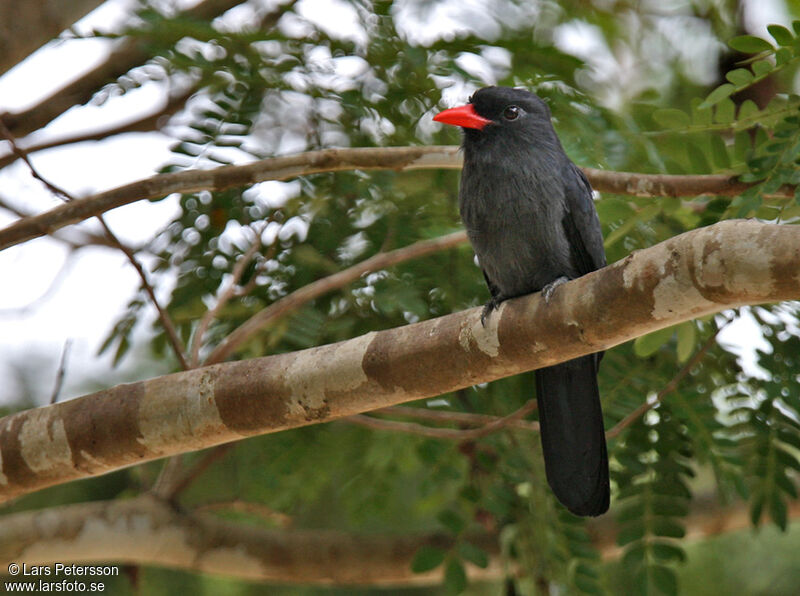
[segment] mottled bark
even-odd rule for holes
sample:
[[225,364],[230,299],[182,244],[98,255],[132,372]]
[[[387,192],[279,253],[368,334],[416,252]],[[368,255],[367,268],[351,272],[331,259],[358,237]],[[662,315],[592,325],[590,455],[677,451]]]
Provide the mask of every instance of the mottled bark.
[[682,234],[560,287],[547,306],[537,294],[507,301],[481,326],[478,308],[303,351],[216,365],[111,388],[74,400],[11,415],[0,420],[0,499],[5,500],[48,486],[246,437],[327,421],[417,399],[429,397],[575,358],[686,320],[737,306],[800,298],[800,227],[734,219]]
[[[437,534],[395,536],[387,535],[358,535],[322,530],[271,530],[223,521],[213,516],[182,513],[154,498],[140,497],[135,499],[72,505],[5,516],[0,524],[0,568],[6,569],[11,562],[39,565],[62,563],[125,563],[163,566],[264,582],[283,583],[389,586],[431,585],[442,581],[442,569],[420,574],[411,572],[411,559],[423,544],[451,549],[454,538]],[[502,576],[496,536],[482,535],[472,540],[494,557],[486,570],[467,564],[467,570],[472,579]]]
[[[59,563],[154,565],[270,583],[382,586],[406,586],[433,585],[442,582],[442,567],[420,574],[412,573],[410,564],[416,552],[423,544],[449,550],[453,545],[453,537],[437,534],[393,535],[381,534],[363,535],[323,530],[270,529],[224,521],[217,517],[178,510],[157,499],[145,496],[132,499],[62,506],[5,515],[0,524],[0,569],[6,569],[9,564],[48,565]],[[741,504],[726,509],[705,500],[683,520],[687,529],[686,539],[692,541],[747,528],[750,524],[748,508]],[[472,580],[501,580],[507,571],[499,553],[499,538],[492,534],[469,535],[469,540],[488,554],[489,564],[484,570],[467,563],[466,570]],[[615,544],[619,528],[612,517],[606,516],[589,522],[588,529],[594,545],[605,559],[617,558],[623,550]],[[791,502],[787,513],[791,520],[800,516],[800,503]]]

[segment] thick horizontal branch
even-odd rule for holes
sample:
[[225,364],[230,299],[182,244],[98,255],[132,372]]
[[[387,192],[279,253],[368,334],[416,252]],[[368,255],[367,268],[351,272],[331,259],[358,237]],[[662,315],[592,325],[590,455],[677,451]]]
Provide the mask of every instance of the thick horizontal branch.
[[[462,161],[457,146],[421,146],[417,147],[397,147],[329,149],[266,159],[244,165],[228,166],[206,170],[191,170],[154,176],[63,205],[38,215],[19,220],[0,231],[0,249],[51,233],[60,228],[139,200],[160,198],[172,193],[187,193],[205,190],[216,191],[249,185],[269,180],[285,180],[311,174],[334,171],[392,169],[397,170],[436,169],[460,169]],[[725,175],[705,175],[685,176],[640,174],[625,172],[611,172],[588,168],[583,169],[597,191],[646,197],[716,195],[734,196],[750,186]],[[793,189],[785,188],[778,191],[778,196],[793,196]]]
[[216,365],[119,386],[78,399],[11,415],[0,420],[0,500],[12,498],[44,487],[243,438],[331,420],[444,393],[572,359],[696,317],[747,304],[767,303],[800,298],[800,227],[734,220],[695,230],[632,254],[616,263],[559,287],[548,305],[536,294],[504,302],[482,327],[479,308],[302,351]]
[[[356,535],[332,531],[272,530],[224,521],[210,515],[183,513],[153,498],[140,497],[134,499],[73,505],[5,516],[0,527],[0,561],[4,571],[11,562],[37,564],[106,562],[155,565],[272,583],[391,586],[431,585],[442,581],[441,569],[417,575],[411,571],[411,562],[416,551],[424,545],[448,549],[453,547],[453,537],[437,534],[424,534],[408,536]],[[502,577],[496,536],[480,535],[473,542],[493,555],[491,564],[486,570],[467,564],[467,573],[474,579]]]
[[206,190],[216,191],[245,186],[270,180],[284,180],[317,173],[350,170],[405,169],[460,167],[460,158],[456,154],[457,147],[392,147],[380,148],[330,149],[262,160],[244,165],[219,167],[214,169],[194,170],[158,175],[59,206],[47,212],[20,220],[0,231],[0,250],[33,238],[49,234],[62,227],[79,222],[112,209],[144,199],[157,199],[173,193],[188,193]]
[[[213,516],[180,511],[150,496],[131,499],[70,505],[6,515],[0,525],[0,570],[12,563],[32,565],[122,563],[159,566],[271,583],[380,586],[405,587],[436,584],[442,582],[442,567],[420,575],[411,571],[411,562],[416,551],[424,545],[447,549],[453,546],[453,537],[436,534],[400,535],[362,535],[321,530],[267,529],[222,520]],[[742,504],[722,509],[709,503],[692,511],[685,519],[688,540],[698,540],[750,527],[748,508]],[[507,570],[499,554],[498,536],[483,534],[468,537],[489,555],[489,566],[483,569],[467,564],[466,571],[472,580],[501,580]],[[619,557],[622,550],[615,545],[619,528],[610,516],[590,521],[589,528],[594,544],[605,560]],[[789,503],[788,517],[795,520],[800,514],[800,502]]]

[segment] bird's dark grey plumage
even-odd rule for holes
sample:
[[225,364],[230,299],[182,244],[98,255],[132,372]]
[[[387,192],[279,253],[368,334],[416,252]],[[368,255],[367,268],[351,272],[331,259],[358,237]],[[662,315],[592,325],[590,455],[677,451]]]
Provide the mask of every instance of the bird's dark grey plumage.
[[[460,212],[492,297],[483,314],[491,317],[491,310],[506,299],[542,290],[548,299],[558,283],[581,276],[606,265],[600,224],[594,207],[591,188],[583,173],[567,157],[553,128],[548,107],[538,96],[525,90],[502,87],[488,87],[475,92],[467,106],[443,112],[435,119],[464,127],[464,162],[460,191]],[[536,371],[537,397],[546,474],[555,495],[572,512],[579,515],[599,515],[609,508],[608,462],[596,375],[601,354],[594,354]]]

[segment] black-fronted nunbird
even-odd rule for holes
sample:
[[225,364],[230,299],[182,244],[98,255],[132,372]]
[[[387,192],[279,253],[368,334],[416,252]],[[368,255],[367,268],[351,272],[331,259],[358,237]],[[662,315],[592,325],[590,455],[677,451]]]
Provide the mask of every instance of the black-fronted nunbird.
[[[553,128],[548,107],[537,95],[526,90],[503,87],[486,87],[476,92],[465,106],[445,110],[434,117],[436,121],[462,127],[464,160],[459,201],[461,216],[492,296],[483,312],[482,321],[505,299],[540,291],[548,302],[557,286],[606,265],[601,229],[588,180],[566,155]],[[576,515],[599,515],[608,510],[610,500],[608,462],[597,377],[600,354],[593,354],[537,370],[535,374],[541,437],[547,479],[557,499]]]

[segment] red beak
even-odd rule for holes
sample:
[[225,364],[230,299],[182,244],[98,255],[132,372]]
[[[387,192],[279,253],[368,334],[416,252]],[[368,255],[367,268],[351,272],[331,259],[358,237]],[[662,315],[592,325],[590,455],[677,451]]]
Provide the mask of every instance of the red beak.
[[481,130],[492,121],[481,116],[476,112],[472,103],[462,106],[445,110],[437,114],[432,120],[456,126]]

